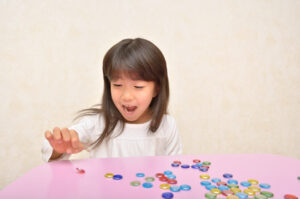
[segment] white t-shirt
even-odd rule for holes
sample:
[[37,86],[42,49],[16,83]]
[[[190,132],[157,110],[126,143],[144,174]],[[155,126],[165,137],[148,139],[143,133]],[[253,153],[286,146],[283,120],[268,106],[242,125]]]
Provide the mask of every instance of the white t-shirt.
[[[125,123],[123,132],[119,134],[121,127],[120,123],[117,124],[112,134],[112,138],[107,141],[104,140],[101,144],[95,147],[91,144],[95,142],[100,136],[104,128],[105,124],[104,120],[101,114],[90,116],[84,116],[79,123],[74,125],[69,128],[74,130],[78,133],[79,139],[85,146],[86,150],[90,152],[90,158],[120,157],[147,156],[174,155],[182,153],[182,146],[176,125],[174,118],[169,115],[164,115],[160,126],[155,133],[149,132],[149,127],[151,120],[142,124],[135,124]],[[42,159],[47,162],[50,158],[53,151],[52,147],[46,139],[44,141],[42,151]],[[58,159],[68,159],[71,155],[65,154]]]

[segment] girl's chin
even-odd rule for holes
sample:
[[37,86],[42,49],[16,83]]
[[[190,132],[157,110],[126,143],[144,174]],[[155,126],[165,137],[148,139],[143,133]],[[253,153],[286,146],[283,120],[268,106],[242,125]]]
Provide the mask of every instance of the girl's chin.
[[138,124],[139,123],[138,119],[128,118],[127,118],[123,116],[125,120],[127,123]]
[[128,113],[124,112],[126,113],[122,112],[122,115],[124,119],[128,122],[133,123],[137,120],[139,119],[136,117],[136,115],[135,117],[133,113]]

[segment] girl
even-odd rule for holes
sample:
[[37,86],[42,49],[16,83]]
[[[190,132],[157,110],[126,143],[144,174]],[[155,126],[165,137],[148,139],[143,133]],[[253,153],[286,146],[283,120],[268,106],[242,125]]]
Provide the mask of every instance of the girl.
[[172,117],[166,114],[169,97],[169,87],[166,64],[165,58],[161,52],[154,44],[147,40],[139,38],[134,39],[125,39],[114,45],[106,54],[103,60],[104,91],[101,105],[97,105],[89,109],[82,110],[77,118],[81,118],[79,123],[68,128],[60,128],[56,127],[51,131],[45,131],[45,140],[42,151],[44,161],[63,159],[68,159],[71,154],[77,153],[85,149],[90,152],[90,157],[122,157],[139,156],[172,155],[182,153],[182,148],[175,121]]

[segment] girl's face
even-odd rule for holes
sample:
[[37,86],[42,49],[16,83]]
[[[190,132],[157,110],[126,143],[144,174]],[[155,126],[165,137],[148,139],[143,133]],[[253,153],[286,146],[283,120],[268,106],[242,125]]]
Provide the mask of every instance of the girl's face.
[[136,124],[141,123],[145,123],[151,119],[151,114],[149,106],[152,100],[156,95],[155,83],[152,81],[134,80],[125,75],[121,75],[121,76],[110,81],[112,99],[115,105],[121,114],[127,122]]

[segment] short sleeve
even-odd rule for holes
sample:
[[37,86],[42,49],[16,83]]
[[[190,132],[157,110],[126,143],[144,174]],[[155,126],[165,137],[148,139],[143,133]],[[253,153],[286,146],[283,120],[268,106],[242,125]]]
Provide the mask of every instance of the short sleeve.
[[91,140],[91,131],[92,133],[95,127],[95,123],[96,117],[94,116],[84,116],[78,123],[69,127],[69,130],[75,130],[78,134],[80,142],[81,142],[86,146],[88,146],[90,144]]

